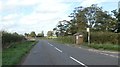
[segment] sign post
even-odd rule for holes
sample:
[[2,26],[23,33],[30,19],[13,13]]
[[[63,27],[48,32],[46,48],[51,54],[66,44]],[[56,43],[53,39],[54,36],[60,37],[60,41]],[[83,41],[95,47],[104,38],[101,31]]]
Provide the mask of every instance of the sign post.
[[88,40],[88,46],[90,43],[90,28],[87,28],[88,38],[87,36]]

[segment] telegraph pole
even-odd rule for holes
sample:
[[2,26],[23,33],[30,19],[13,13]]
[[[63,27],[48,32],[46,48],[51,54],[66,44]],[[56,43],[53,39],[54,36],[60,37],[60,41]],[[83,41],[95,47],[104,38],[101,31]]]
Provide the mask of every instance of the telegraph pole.
[[90,28],[89,27],[87,28],[88,38],[87,36],[88,42],[88,46],[90,43]]
[[90,45],[90,28],[89,25],[90,27],[89,17],[88,19],[86,13],[85,15],[87,19],[87,35],[88,45]]

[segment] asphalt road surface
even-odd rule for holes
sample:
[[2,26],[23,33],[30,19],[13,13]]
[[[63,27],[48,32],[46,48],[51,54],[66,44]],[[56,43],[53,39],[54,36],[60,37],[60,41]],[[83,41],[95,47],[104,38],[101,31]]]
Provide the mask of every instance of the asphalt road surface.
[[86,67],[88,67],[88,65],[118,65],[118,57],[114,56],[116,55],[111,55],[97,52],[91,51],[87,50],[89,49],[75,47],[64,45],[52,42],[45,40],[40,40],[31,50],[27,57],[25,59],[23,63],[21,64],[24,65],[80,65]]

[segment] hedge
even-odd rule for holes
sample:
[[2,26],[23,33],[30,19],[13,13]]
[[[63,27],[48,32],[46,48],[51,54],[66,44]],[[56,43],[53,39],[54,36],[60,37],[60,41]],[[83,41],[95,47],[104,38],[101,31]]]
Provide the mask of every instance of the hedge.
[[5,47],[10,45],[11,43],[20,42],[24,39],[24,36],[16,34],[14,34],[6,32],[2,32],[2,47]]
[[[116,44],[120,44],[120,33],[116,33],[108,32],[91,32],[90,35],[90,42],[93,43],[102,44],[107,43]],[[87,42],[87,33],[86,32],[82,32],[84,33],[84,41]]]
[[[120,44],[120,33],[106,32],[91,32],[90,35],[90,41],[91,43],[102,44],[110,43],[111,44]],[[64,37],[59,37],[55,39],[59,41],[61,42],[68,43],[75,43],[75,38],[72,36],[62,36]],[[88,42],[87,39],[87,32],[84,31],[82,32],[84,37],[84,42]]]
[[54,39],[56,40],[63,43],[74,43],[74,41],[75,41],[73,36],[61,36],[60,38],[60,36],[57,38]]

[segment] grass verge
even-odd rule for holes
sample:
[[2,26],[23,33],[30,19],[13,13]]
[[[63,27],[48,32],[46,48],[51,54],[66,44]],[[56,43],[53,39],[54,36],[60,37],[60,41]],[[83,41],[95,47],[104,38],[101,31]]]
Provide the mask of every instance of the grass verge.
[[[23,42],[15,44],[11,47],[7,49],[3,50],[2,57],[2,63],[3,67],[5,67],[5,65],[7,65],[12,66],[10,65],[15,65],[19,63],[21,60],[24,55],[25,57],[25,53],[26,55],[32,47],[36,42],[34,41],[35,42],[31,41],[25,41],[27,42]],[[8,67],[8,66],[7,66],[7,67]]]
[[107,50],[117,51],[120,51],[120,45],[111,44],[109,43],[103,44],[99,44],[91,43],[90,45],[86,44],[83,45],[96,49]]

